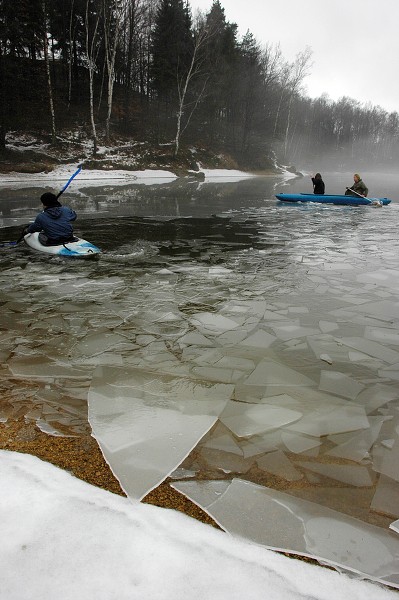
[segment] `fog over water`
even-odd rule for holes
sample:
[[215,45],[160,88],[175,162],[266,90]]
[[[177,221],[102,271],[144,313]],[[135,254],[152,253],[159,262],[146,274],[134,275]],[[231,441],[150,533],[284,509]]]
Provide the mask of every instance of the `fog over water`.
[[[399,537],[390,525],[399,519],[398,497],[399,489],[399,215],[398,176],[361,173],[373,197],[390,197],[393,203],[381,208],[279,203],[274,193],[312,192],[310,176],[286,181],[271,177],[205,182],[181,180],[153,185],[77,184],[62,200],[79,212],[75,232],[104,250],[97,260],[77,261],[37,255],[23,245],[0,249],[1,347],[0,390],[10,401],[0,407],[2,421],[21,415],[51,435],[79,435],[89,424],[108,462],[130,498],[141,499],[169,475],[173,486],[205,509],[227,531],[271,547],[316,557],[327,563],[399,587]],[[22,225],[35,218],[40,190],[12,184],[0,187],[0,241],[17,239]],[[353,174],[322,173],[328,193],[341,193],[353,182]]]

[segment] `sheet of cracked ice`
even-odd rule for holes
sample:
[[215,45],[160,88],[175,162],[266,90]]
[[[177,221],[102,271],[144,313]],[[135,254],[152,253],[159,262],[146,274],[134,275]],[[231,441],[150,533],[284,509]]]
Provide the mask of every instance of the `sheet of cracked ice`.
[[[155,462],[157,475],[143,484],[142,494],[169,473],[193,473],[194,479],[213,478],[230,479],[235,476],[276,489],[379,527],[384,532],[398,516],[399,324],[398,211],[396,202],[385,209],[278,205],[272,198],[270,179],[263,179],[205,187],[194,182],[144,191],[138,187],[102,191],[100,198],[92,190],[82,199],[69,196],[78,211],[84,237],[98,243],[105,252],[95,261],[72,262],[35,255],[22,246],[0,254],[0,391],[8,404],[0,403],[0,421],[22,416],[52,434],[78,434],[87,428],[87,396],[98,392],[99,372],[127,372],[191,382],[205,382],[210,389],[227,386],[231,391],[219,413],[217,396],[212,411],[197,415],[202,422],[178,458],[177,449],[168,465],[150,436],[162,410],[154,411],[146,429],[131,430]],[[129,402],[115,418],[124,440],[129,439],[131,408]],[[148,464],[144,458],[136,473],[132,451],[128,477],[140,479]],[[116,393],[125,401],[129,393],[115,385],[103,389],[113,401]],[[108,442],[113,436],[112,420],[102,422],[101,433]],[[164,391],[163,403],[174,406],[174,391]],[[191,398],[186,404],[199,413],[198,402]],[[178,422],[189,415],[175,411]],[[356,484],[347,482],[356,471]],[[119,465],[109,458],[116,473]],[[170,426],[166,419],[164,437]]]
[[132,498],[141,499],[168,476],[183,460],[214,423],[234,390],[231,385],[217,384],[191,380],[187,378],[147,373],[141,370],[122,368],[98,367],[94,374],[89,396],[89,417],[93,433],[99,444],[105,457],[127,494]]
[[343,515],[335,511],[247,481],[233,479],[230,483],[215,481],[177,482],[171,485],[201,507],[228,533],[246,538],[275,550],[294,552],[301,555],[315,557],[321,562],[335,566],[395,587],[399,587],[399,538],[392,530],[384,530]]

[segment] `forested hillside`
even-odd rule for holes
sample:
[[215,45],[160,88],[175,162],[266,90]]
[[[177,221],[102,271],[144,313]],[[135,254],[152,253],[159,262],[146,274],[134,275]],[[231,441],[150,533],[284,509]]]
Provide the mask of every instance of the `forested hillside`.
[[239,39],[238,24],[228,22],[222,2],[215,0],[207,15],[193,14],[187,0],[17,0],[0,0],[0,149],[5,149],[7,140],[13,132],[34,132],[47,135],[55,146],[65,131],[74,131],[78,139],[89,139],[94,157],[99,145],[123,138],[152,143],[153,147],[166,144],[175,157],[192,146],[199,146],[230,154],[241,168],[266,169],[277,158],[280,162],[320,168],[396,168],[399,157],[399,115],[346,97],[336,102],[325,96],[311,100],[304,92],[304,85],[312,67],[312,52],[306,45],[293,62],[287,62],[278,47],[260,44],[249,31]]

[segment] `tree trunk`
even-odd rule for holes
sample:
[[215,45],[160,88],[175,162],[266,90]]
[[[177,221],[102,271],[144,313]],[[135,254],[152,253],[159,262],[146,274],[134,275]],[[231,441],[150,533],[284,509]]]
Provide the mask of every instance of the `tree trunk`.
[[110,123],[112,111],[113,99],[113,92],[115,80],[115,67],[118,44],[121,31],[126,19],[126,12],[127,8],[125,4],[119,5],[115,2],[114,22],[111,28],[111,15],[112,11],[108,12],[109,18],[107,18],[107,2],[103,0],[104,30],[105,54],[108,76],[107,99],[107,112],[105,126],[105,136],[108,141],[110,137]]
[[5,68],[3,52],[1,45],[0,46],[0,150],[4,150],[6,146],[6,134],[7,126],[6,128],[7,116],[6,89],[5,72]]
[[205,90],[207,78],[202,88],[187,119],[184,128],[182,126],[182,121],[184,113],[185,103],[187,92],[192,79],[197,75],[200,69],[200,65],[198,63],[198,54],[201,48],[210,37],[216,34],[216,30],[207,29],[203,24],[198,23],[197,35],[195,40],[192,57],[188,71],[181,81],[177,80],[178,95],[179,101],[177,113],[176,131],[174,143],[174,156],[177,156],[180,146],[180,141],[182,133],[187,126]]
[[97,18],[91,38],[90,39],[89,24],[89,6],[90,0],[87,0],[86,5],[86,57],[89,73],[89,93],[90,115],[90,119],[92,132],[93,148],[93,155],[96,155],[98,147],[97,136],[94,113],[94,75],[96,68],[96,61],[98,49],[97,46],[97,36],[99,20],[97,16]]
[[74,56],[73,53],[73,18],[74,0],[72,0],[71,7],[70,19],[69,24],[69,42],[68,77],[68,109],[70,108],[72,93],[72,69]]
[[56,134],[55,115],[53,99],[53,95],[51,79],[50,66],[48,51],[47,24],[46,5],[45,0],[43,0],[42,5],[44,25],[44,29],[43,42],[45,63],[47,83],[49,103],[49,107],[51,119],[51,127],[52,143],[55,144],[56,142]]
[[89,69],[89,82],[90,104],[90,119],[92,132],[93,146],[93,155],[96,155],[98,148],[97,135],[94,114],[94,70],[91,66]]

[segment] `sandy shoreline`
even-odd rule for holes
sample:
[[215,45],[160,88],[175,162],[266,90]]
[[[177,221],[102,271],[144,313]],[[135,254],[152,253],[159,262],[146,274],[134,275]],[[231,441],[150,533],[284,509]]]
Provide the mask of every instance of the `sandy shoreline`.
[[[85,481],[90,484],[119,495],[126,496],[105,460],[95,439],[91,436],[89,427],[84,435],[77,437],[55,437],[44,433],[32,423],[26,423],[22,416],[16,420],[9,420],[5,423],[0,423],[0,449],[30,454],[61,468],[71,473],[76,477]],[[218,527],[208,515],[192,502],[171,488],[167,483],[163,483],[145,497],[142,501],[160,507],[178,510],[202,522]]]

